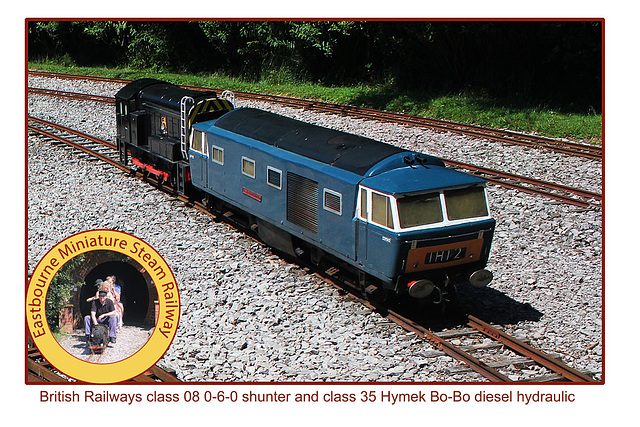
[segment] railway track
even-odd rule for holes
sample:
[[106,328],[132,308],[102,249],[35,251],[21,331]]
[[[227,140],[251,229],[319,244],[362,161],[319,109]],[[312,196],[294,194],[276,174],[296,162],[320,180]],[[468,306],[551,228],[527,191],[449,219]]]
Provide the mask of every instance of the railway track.
[[492,169],[446,159],[441,159],[448,165],[453,167],[475,175],[481,176],[488,181],[497,185],[545,197],[584,208],[595,207],[601,207],[602,203],[602,195],[598,193],[558,184],[496,170]]
[[70,148],[77,150],[93,158],[97,159],[124,170],[129,170],[120,164],[119,159],[119,155],[115,144],[102,140],[81,132],[54,123],[29,116],[27,128],[30,134],[37,134],[42,136],[47,140],[53,143],[61,143],[66,145]]
[[91,101],[103,103],[114,104],[114,98],[97,95],[74,92],[61,91],[49,89],[41,88],[35,88],[29,87],[27,91],[31,94],[44,95],[57,97],[71,99]]
[[[495,327],[471,315],[465,315],[466,328],[452,332],[436,333],[424,326],[394,311],[383,309],[388,319],[421,338],[444,353],[463,363],[469,368],[490,381],[499,382],[513,382],[508,375],[500,372],[500,367],[520,365],[524,367],[533,364],[540,365],[549,371],[545,375],[532,377],[527,381],[536,382],[563,381],[580,382],[594,382],[593,378],[588,375],[571,368],[558,359],[550,356],[507,334]],[[30,132],[41,135],[55,143],[63,142],[84,153],[94,156],[127,172],[132,172],[129,168],[123,166],[109,155],[105,155],[93,147],[88,148],[83,141],[88,140],[87,144],[96,143],[95,139],[83,134],[64,127],[52,124],[42,120],[29,118],[30,122],[29,127]],[[46,372],[53,370],[44,362],[36,362],[37,356],[31,349],[28,356],[29,377],[43,378],[44,381],[60,381],[60,376]],[[472,353],[496,347],[501,351],[507,350],[519,355],[518,359],[502,357],[498,360],[486,361]],[[464,336],[470,338],[472,334],[479,334],[484,338],[480,344],[468,345],[457,345],[450,338]],[[337,283],[336,277],[333,272],[329,274],[319,273],[324,280],[344,289],[344,284]],[[208,211],[204,205],[182,196],[177,196],[181,200],[207,213]],[[381,309],[368,299],[351,293],[375,312]],[[173,193],[172,189],[155,181],[155,186],[164,191]],[[132,380],[139,381],[158,381],[158,379],[149,379],[149,374],[145,373],[141,378]],[[139,174],[135,174],[153,183],[153,178]],[[112,144],[102,141],[103,145],[115,150]],[[493,343],[484,342],[488,337]],[[78,142],[78,133],[82,141]],[[56,134],[51,128],[56,129]]]
[[[602,150],[600,146],[576,143],[562,140],[504,130],[490,128],[474,125],[469,125],[453,122],[393,112],[377,110],[340,104],[335,104],[317,101],[297,99],[289,97],[241,92],[233,92],[236,97],[260,101],[276,103],[287,106],[360,118],[422,127],[445,132],[451,132],[469,136],[478,137],[505,143],[545,149],[565,154],[592,159],[602,159]],[[202,90],[205,88],[191,87]]]
[[[471,315],[466,315],[468,329],[436,333],[396,313],[390,313],[394,322],[418,335],[446,354],[464,363],[472,370],[493,382],[514,382],[508,375],[501,372],[499,368],[514,367],[521,369],[528,369],[535,364],[545,368],[549,372],[544,375],[530,377],[525,382],[555,382],[559,381],[580,382],[594,382],[593,378],[568,366],[558,358],[534,348],[522,341],[510,336],[499,329]],[[515,353],[517,357],[496,356],[491,352],[491,361],[483,361],[482,357],[474,354],[497,347],[502,354],[505,350]],[[474,335],[489,338],[489,342],[483,339],[475,339],[476,344],[463,345],[454,343],[453,337],[458,342],[462,343],[461,337],[474,342]]]
[[96,353],[92,351],[91,353],[90,353],[85,361],[87,362],[94,363],[100,363],[100,361],[102,358],[105,352],[105,350],[100,351],[102,352]]
[[[353,292],[353,288],[341,283],[334,270],[329,273],[317,271],[313,271],[324,280],[346,291],[350,297],[355,299],[372,310],[383,314],[387,319],[419,337],[443,353],[462,363],[464,367],[456,372],[474,371],[490,382],[533,382],[537,383],[564,382],[591,383],[596,381],[588,374],[569,367],[557,356],[545,353],[521,340],[509,335],[499,328],[469,314],[461,314],[456,316],[462,319],[461,326],[453,329],[436,332],[424,324],[361,295]],[[525,380],[512,379],[510,372],[524,372]],[[524,371],[535,372],[544,372],[541,374],[528,374]],[[307,266],[311,270],[315,269],[311,266]],[[539,369],[532,369],[535,365]]]
[[[452,160],[442,159],[446,164],[469,173],[481,176],[493,184],[541,196],[583,208],[602,207],[602,195],[598,193],[522,176]],[[29,88],[29,93],[73,99],[79,99],[105,103],[114,103],[113,97],[109,97],[68,92],[37,88]]]
[[[602,159],[602,146],[598,145],[578,143],[560,139],[528,134],[506,130],[483,127],[424,117],[347,105],[300,99],[283,96],[251,93],[247,92],[234,92],[235,96],[239,98],[276,103],[287,106],[343,115],[353,116],[359,118],[419,126],[441,131],[449,132],[478,137],[505,143],[549,150],[573,156],[577,156],[592,159]],[[106,78],[91,76],[81,76],[70,74],[52,73],[37,71],[29,71],[29,75],[70,79],[80,79],[127,84],[130,80]],[[182,86],[198,90],[213,90],[208,88],[193,86]]]
[[[27,348],[27,368],[26,372],[27,382],[31,384],[44,383],[56,383],[60,384],[74,381],[58,371],[51,365],[47,361],[33,344],[30,341]],[[155,365],[142,373],[126,382],[132,383],[156,383],[160,382],[173,383],[181,382],[174,373]],[[97,363],[94,359],[86,361]]]

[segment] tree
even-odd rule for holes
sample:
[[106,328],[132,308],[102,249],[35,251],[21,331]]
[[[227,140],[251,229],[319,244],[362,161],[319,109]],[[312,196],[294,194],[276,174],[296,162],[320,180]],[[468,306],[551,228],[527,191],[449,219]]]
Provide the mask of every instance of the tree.
[[45,309],[47,321],[50,329],[55,330],[58,326],[58,321],[60,312],[69,301],[73,288],[82,286],[82,282],[74,279],[76,269],[84,262],[84,255],[80,255],[71,259],[61,267],[57,274],[53,278],[47,292]]

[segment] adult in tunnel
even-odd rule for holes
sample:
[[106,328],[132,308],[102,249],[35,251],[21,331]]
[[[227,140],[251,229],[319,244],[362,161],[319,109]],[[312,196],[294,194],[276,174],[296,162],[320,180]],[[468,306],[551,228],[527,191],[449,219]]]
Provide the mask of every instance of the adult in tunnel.
[[113,301],[107,297],[108,291],[106,286],[103,284],[98,292],[98,299],[92,301],[91,310],[91,314],[84,317],[85,331],[85,336],[88,342],[91,332],[92,325],[103,324],[108,325],[109,329],[109,340],[112,344],[116,342],[116,337],[117,325],[118,325],[115,306]]

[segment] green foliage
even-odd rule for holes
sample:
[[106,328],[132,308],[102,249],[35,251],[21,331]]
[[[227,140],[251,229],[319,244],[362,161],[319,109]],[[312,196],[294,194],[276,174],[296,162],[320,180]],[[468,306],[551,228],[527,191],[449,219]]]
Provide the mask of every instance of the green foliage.
[[552,136],[598,139],[601,134],[602,86],[602,21],[282,21],[210,21],[28,21],[29,61],[54,61],[67,67],[101,66],[118,67],[114,77],[133,78],[153,75],[178,83],[305,97],[392,110],[484,125],[536,131]]
[[602,60],[602,23],[597,21],[284,21],[32,21],[28,23],[29,60],[53,58],[78,66],[91,65],[125,66],[171,72],[222,74],[255,82],[265,80],[320,83],[324,85],[392,85],[400,91],[426,92],[433,96],[461,93],[474,95],[479,93],[532,107],[543,104],[575,111],[601,110]]
[[63,265],[53,279],[47,291],[45,311],[49,328],[54,332],[58,327],[58,321],[60,312],[69,301],[73,288],[82,286],[82,282],[73,280],[75,269],[82,264],[84,258],[83,254],[73,258]]
[[219,90],[226,90],[272,94],[380,109],[465,123],[470,123],[486,126],[533,132],[548,136],[587,140],[596,142],[602,140],[602,116],[592,110],[585,113],[566,113],[550,107],[540,106],[530,107],[514,104],[507,104],[502,100],[465,94],[432,96],[425,92],[401,91],[391,84],[381,85],[328,86],[315,83],[302,83],[289,79],[286,75],[272,76],[258,82],[252,82],[219,74],[205,74],[189,75],[157,72],[152,70],[91,68],[75,67],[71,68],[50,63],[30,63],[29,67],[57,72],[92,75],[128,79],[151,77],[179,84],[212,88]]

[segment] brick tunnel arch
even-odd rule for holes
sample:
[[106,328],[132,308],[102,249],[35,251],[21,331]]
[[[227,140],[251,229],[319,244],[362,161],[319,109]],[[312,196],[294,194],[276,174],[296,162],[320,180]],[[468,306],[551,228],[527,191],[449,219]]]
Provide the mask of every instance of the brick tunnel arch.
[[150,288],[154,288],[147,273],[124,261],[108,261],[99,264],[89,271],[84,278],[84,284],[79,291],[79,308],[82,316],[89,315],[91,303],[87,303],[86,299],[96,294],[97,290],[95,283],[98,278],[104,280],[107,276],[116,275],[116,284],[120,285],[122,290],[121,299],[124,306],[124,324],[129,325],[136,325],[141,326],[153,321],[153,300],[157,297],[150,294]]

